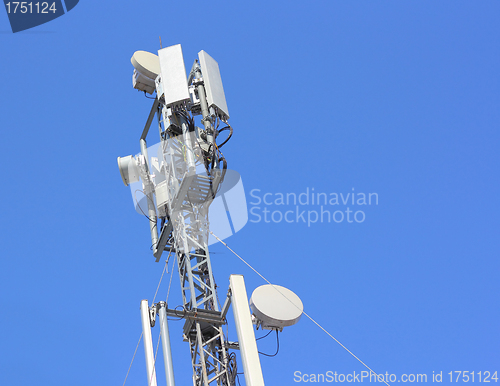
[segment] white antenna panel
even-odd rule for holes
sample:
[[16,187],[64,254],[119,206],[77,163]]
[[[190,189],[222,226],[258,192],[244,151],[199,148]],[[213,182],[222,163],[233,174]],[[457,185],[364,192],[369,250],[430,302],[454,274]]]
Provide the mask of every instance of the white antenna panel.
[[180,44],[168,47],[159,50],[158,54],[160,66],[162,87],[164,93],[165,103],[168,106],[191,100],[190,99],[185,68],[181,45]]
[[229,118],[228,110],[218,64],[212,57],[202,50],[198,54],[203,78],[207,97],[208,106],[217,108],[223,117]]

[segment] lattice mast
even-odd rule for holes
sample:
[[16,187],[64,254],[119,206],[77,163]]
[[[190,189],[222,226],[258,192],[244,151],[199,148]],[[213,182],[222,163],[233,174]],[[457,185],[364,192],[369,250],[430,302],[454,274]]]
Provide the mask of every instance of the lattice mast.
[[[228,115],[212,101],[208,104],[205,91],[205,83],[199,62],[195,61],[189,77],[189,83],[179,84],[179,94],[172,98],[166,90],[182,77],[182,71],[176,75],[172,70],[172,57],[183,58],[179,45],[160,51],[161,77],[157,83],[157,95],[160,94],[160,105],[159,124],[163,159],[159,171],[167,178],[157,189],[162,200],[158,204],[163,217],[160,238],[154,253],[157,260],[165,249],[176,252],[182,294],[184,311],[196,315],[186,320],[184,327],[184,339],[189,342],[192,360],[194,385],[208,385],[215,382],[219,385],[230,385],[235,382],[229,368],[229,359],[222,327],[225,322],[219,309],[208,247],[209,230],[208,211],[226,171],[226,163],[215,142],[216,123],[221,121],[227,124]],[[216,62],[202,51],[199,57],[205,68],[206,78],[211,75],[220,77],[219,73],[211,74],[205,65],[207,61]],[[202,114],[203,129],[195,127],[192,116]]]
[[[224,310],[219,309],[208,247],[209,233],[208,211],[226,174],[227,163],[220,149],[232,136],[232,128],[227,122],[229,117],[218,65],[206,52],[200,51],[187,78],[180,44],[158,50],[158,56],[141,51],[136,52],[131,60],[134,66],[134,87],[151,94],[156,90],[156,97],[140,140],[141,154],[135,158],[131,156],[117,159],[125,185],[141,179],[146,199],[154,256],[158,262],[164,250],[175,253],[180,279],[183,303],[183,310],[169,310],[163,302],[153,305],[149,312],[150,324],[154,325],[157,312],[160,316],[162,340],[168,342],[168,329],[166,315],[181,316],[186,319],[183,331],[184,340],[189,342],[193,371],[193,385],[234,385],[236,374],[235,356],[228,353],[228,344],[221,329],[226,322],[225,315],[229,306],[229,301],[225,302]],[[149,158],[146,137],[156,114],[160,138],[160,144],[157,156]],[[170,347],[163,345],[164,353],[168,384],[173,385],[173,373],[171,361]],[[153,366],[148,366],[148,384],[157,384]],[[217,144],[217,137],[221,131],[230,131],[224,143]],[[202,128],[195,126],[194,116],[201,116]],[[152,347],[145,339],[146,359]],[[143,326],[147,313],[143,312]]]

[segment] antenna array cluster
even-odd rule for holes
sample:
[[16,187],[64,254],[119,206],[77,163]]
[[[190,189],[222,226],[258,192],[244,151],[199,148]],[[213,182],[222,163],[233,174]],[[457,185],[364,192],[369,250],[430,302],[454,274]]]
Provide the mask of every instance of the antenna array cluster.
[[[263,328],[279,330],[297,322],[302,312],[302,304],[297,296],[285,288],[276,286],[261,286],[254,291],[251,304],[253,315],[250,314],[243,276],[231,274],[229,291],[222,308],[218,304],[208,245],[209,231],[208,209],[221,188],[227,171],[227,162],[220,150],[234,134],[228,122],[229,115],[218,63],[204,51],[200,51],[187,75],[181,45],[175,45],[158,50],[158,55],[143,51],[135,52],[131,60],[134,67],[133,88],[156,95],[140,140],[141,154],[134,156],[118,157],[118,164],[122,180],[126,186],[140,181],[146,199],[153,254],[158,262],[164,251],[175,252],[183,302],[181,309],[171,310],[163,301],[148,307],[147,299],[141,303],[146,359],[149,385],[156,386],[156,376],[154,368],[150,327],[154,326],[157,313],[159,316],[167,385],[174,386],[174,379],[167,316],[181,316],[184,320],[183,339],[189,343],[193,370],[193,385],[210,385],[229,386],[235,385],[237,373],[235,349],[240,350],[247,385],[264,385],[252,323]],[[159,151],[152,158],[148,153],[146,138],[155,117],[160,139]],[[239,342],[228,342],[222,328],[227,324],[226,315],[231,303]],[[226,138],[221,143],[219,134],[228,131]],[[194,120],[199,116],[202,127],[197,127]]]

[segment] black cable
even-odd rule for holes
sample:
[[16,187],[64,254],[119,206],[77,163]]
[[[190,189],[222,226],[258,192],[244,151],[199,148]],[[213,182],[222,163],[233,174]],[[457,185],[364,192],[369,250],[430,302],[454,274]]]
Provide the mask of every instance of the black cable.
[[208,164],[208,168],[210,171],[213,170],[215,165],[216,152],[213,142],[211,145],[210,143],[208,150],[207,149],[208,156],[205,157]]
[[[219,186],[221,187],[224,180],[225,175],[227,170],[227,162],[225,158],[225,157],[221,156],[223,157],[221,158],[219,158],[219,162],[222,161],[223,163],[223,168],[221,176],[221,178]],[[222,153],[220,154],[222,155]]]
[[275,354],[269,354],[263,353],[259,351],[259,355],[260,354],[264,355],[268,357],[273,357],[277,355],[279,351],[279,341],[278,330],[276,330],[277,345],[277,349]]
[[[175,307],[173,311],[174,311],[176,317],[180,319],[170,319],[173,320],[180,320],[185,318],[186,312],[185,308],[181,305],[179,305]],[[178,315],[178,311],[176,310],[180,307],[182,307],[183,313],[183,315],[181,316]]]
[[218,134],[231,128],[229,127],[231,126],[227,125],[226,126],[219,130],[218,128],[217,131],[217,137],[218,135]]
[[156,97],[149,97],[146,95],[146,91],[144,91],[144,96],[149,99],[156,99]]
[[230,131],[228,136],[224,142],[223,141],[220,145],[216,145],[219,147],[217,148],[220,148],[227,143],[232,136],[233,134],[233,128],[229,125],[226,126],[220,130],[218,130],[217,135],[218,137],[218,134],[228,129]]
[[180,109],[176,112],[180,115],[185,118],[188,122],[189,131],[194,131],[195,126],[193,118],[187,112],[183,110]]
[[235,386],[235,381],[238,373],[237,369],[237,365],[236,354],[233,352],[228,355],[227,370],[227,380],[229,384],[226,382],[226,378],[224,377],[221,379],[222,383],[222,385],[227,386]]
[[[188,123],[188,131],[194,131],[195,127],[194,120],[187,111],[181,107],[177,107],[175,108],[174,109],[174,113],[178,114],[184,118],[185,118]],[[182,134],[182,128],[175,125],[171,125],[174,129],[174,133],[178,135]],[[176,123],[179,124],[179,122]]]
[[142,192],[147,199],[148,200],[152,202],[154,206],[154,202],[144,193],[145,192],[139,189],[136,189],[134,193],[135,200],[141,212],[148,220],[152,222],[157,226],[157,222],[153,221],[150,217],[145,214],[140,205],[138,200],[137,199],[136,195],[137,191],[138,191]]
[[270,330],[267,334],[263,336],[256,339],[257,340],[259,340],[265,338],[271,334],[273,330]]

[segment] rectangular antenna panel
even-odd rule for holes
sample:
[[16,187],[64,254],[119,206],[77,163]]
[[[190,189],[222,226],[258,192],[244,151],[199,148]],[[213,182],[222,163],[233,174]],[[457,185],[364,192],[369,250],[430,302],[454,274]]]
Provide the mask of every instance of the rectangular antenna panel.
[[229,118],[228,110],[227,106],[218,64],[212,57],[202,50],[198,53],[207,97],[208,106],[217,108],[223,117]]
[[180,44],[168,47],[159,50],[158,55],[160,64],[162,88],[164,92],[165,102],[167,106],[177,104],[190,99],[184,62],[181,45]]

